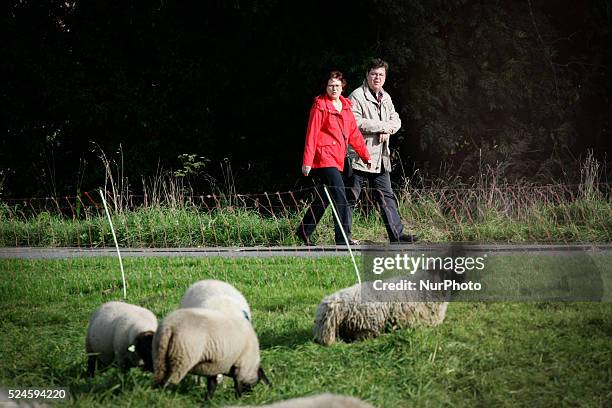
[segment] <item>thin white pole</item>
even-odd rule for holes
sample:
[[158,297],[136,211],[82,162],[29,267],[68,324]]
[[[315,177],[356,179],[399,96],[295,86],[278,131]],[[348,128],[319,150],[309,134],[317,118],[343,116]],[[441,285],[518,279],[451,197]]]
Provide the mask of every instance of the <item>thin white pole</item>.
[[114,229],[113,225],[107,205],[104,194],[103,195],[102,189],[99,190],[107,216],[111,228],[112,234],[117,252],[119,260],[122,278],[123,286],[123,296],[125,300],[127,298],[126,283],[123,265],[118,243]]
[[361,281],[358,268],[356,263],[355,258],[348,242],[348,238],[340,220],[332,199],[328,191],[327,186],[324,185],[324,190],[332,209],[334,215],[337,222],[340,227],[344,239],[353,263],[358,282],[361,286]]

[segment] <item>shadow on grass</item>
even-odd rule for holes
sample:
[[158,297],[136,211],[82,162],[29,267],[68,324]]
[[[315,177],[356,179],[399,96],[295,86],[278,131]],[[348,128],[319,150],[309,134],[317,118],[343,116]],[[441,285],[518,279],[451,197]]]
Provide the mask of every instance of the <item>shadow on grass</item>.
[[71,364],[62,374],[61,377],[70,379],[65,386],[69,388],[72,397],[78,399],[79,395],[90,395],[94,394],[106,397],[116,397],[140,387],[153,387],[152,374],[144,372],[138,368],[135,367],[125,371],[114,366],[111,366],[96,370],[95,376],[91,379],[86,372],[86,365],[82,363]]
[[302,330],[297,330],[278,333],[277,331],[262,331],[258,334],[261,349],[268,349],[278,347],[282,347],[293,348],[300,345],[308,343],[313,341],[312,331],[304,329]]
[[256,309],[263,312],[282,313],[287,313],[293,311],[291,310],[307,307],[317,308],[318,302],[313,302],[312,299],[307,299],[295,297],[293,298],[286,298],[268,299],[266,303],[257,305]]

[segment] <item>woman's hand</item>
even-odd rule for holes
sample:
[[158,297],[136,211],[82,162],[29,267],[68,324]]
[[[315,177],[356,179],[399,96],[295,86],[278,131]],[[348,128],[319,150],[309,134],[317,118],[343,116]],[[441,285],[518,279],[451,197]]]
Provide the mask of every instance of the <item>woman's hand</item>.
[[370,160],[369,160],[365,163],[367,168],[370,169],[371,169],[371,165],[372,165]]
[[302,168],[302,173],[304,176],[308,176],[311,169],[311,166],[307,166],[303,165]]
[[389,133],[382,133],[380,134],[379,135],[379,143],[381,143],[388,142],[390,135]]

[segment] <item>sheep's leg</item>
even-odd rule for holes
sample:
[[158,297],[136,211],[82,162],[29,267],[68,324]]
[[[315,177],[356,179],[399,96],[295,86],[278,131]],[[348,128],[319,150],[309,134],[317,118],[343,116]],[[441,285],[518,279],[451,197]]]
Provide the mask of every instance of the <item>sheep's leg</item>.
[[238,398],[241,397],[243,390],[242,391],[242,386],[239,381],[237,377],[236,370],[235,366],[232,366],[229,372],[229,376],[234,379],[234,385],[235,393]]
[[242,390],[242,386],[236,377],[234,379],[234,383],[235,393],[238,398],[241,397],[243,391]]
[[87,373],[88,377],[93,378],[95,374],[96,367],[97,357],[93,355],[88,356],[87,369]]
[[205,398],[206,400],[211,399],[215,391],[218,384],[217,380],[217,376],[207,376],[207,392]]

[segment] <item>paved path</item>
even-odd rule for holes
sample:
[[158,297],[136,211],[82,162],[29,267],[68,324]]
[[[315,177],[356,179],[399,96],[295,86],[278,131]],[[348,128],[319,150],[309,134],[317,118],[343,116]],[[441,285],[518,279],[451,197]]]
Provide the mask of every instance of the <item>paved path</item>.
[[[292,247],[220,247],[198,248],[120,248],[122,257],[213,257],[218,256],[234,258],[243,257],[269,257],[284,256],[307,257],[336,256],[349,256],[348,248],[341,246],[317,246],[313,247],[296,246]],[[423,243],[421,244],[389,245],[361,245],[350,248],[356,253],[373,250],[380,248],[387,248],[394,251],[415,252],[446,251],[450,249],[467,252],[506,253],[543,252],[556,255],[573,254],[579,252],[612,254],[612,243],[596,244],[480,244],[470,243],[449,243],[431,244]],[[61,259],[87,257],[116,257],[116,249],[112,247],[100,248],[68,248],[0,247],[0,259]]]

